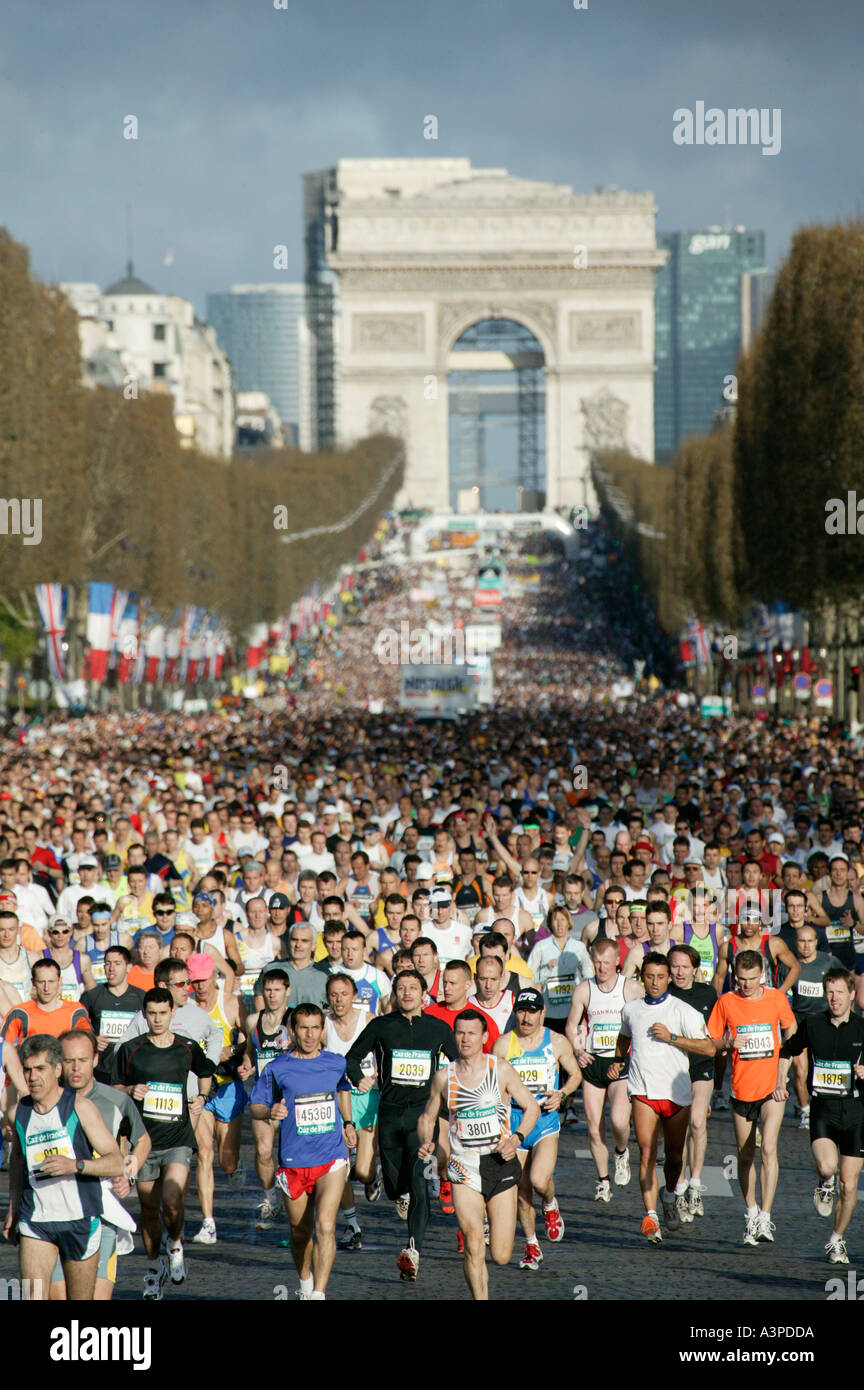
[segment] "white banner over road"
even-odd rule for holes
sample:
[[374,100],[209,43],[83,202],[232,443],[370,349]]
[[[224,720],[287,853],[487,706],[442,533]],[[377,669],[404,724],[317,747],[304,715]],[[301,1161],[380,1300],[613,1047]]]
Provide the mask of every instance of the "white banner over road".
[[472,710],[475,705],[476,680],[472,668],[467,665],[406,665],[401,667],[401,684],[400,707],[418,714],[453,716],[464,710]]

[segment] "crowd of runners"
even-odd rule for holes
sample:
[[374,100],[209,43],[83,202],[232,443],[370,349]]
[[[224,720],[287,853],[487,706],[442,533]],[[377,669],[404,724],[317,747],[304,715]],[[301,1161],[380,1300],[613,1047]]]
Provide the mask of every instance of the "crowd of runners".
[[[286,1221],[301,1300],[324,1299],[334,1260],[363,1248],[362,1205],[386,1200],[403,1235],[393,1277],[423,1286],[423,1240],[434,1209],[450,1220],[472,1297],[489,1297],[488,1265],[507,1265],[521,1230],[519,1266],[529,1280],[572,1221],[555,1199],[561,1130],[584,1116],[595,1173],[588,1193],[602,1208],[638,1167],[646,1242],[712,1217],[702,1176],[712,1115],[732,1109],[746,1246],[774,1242],[782,1124],[809,1129],[815,1173],[814,1206],[826,1220],[825,1261],[843,1265],[864,1150],[864,944],[862,751],[846,732],[810,724],[701,719],[662,687],[616,702],[609,690],[640,659],[660,664],[642,607],[615,608],[615,565],[559,564],[510,608],[496,662],[497,706],[449,725],[415,723],[391,707],[374,715],[338,684],[341,661],[368,692],[389,690],[371,655],[376,627],[399,624],[400,584],[383,583],[358,624],[314,655],[318,665],[284,713],[106,716],[35,726],[0,747],[0,1104],[9,1196],[3,1235],[18,1248],[21,1275],[46,1298],[110,1299],[120,1258],[140,1236],[149,1262],[141,1294],[154,1302],[188,1279],[185,1243],[218,1244],[217,1167],[235,1189],[255,1185],[258,1230]],[[193,1179],[202,1217],[189,1229],[184,1210]],[[241,1162],[243,1137],[252,1139],[254,1173]]]

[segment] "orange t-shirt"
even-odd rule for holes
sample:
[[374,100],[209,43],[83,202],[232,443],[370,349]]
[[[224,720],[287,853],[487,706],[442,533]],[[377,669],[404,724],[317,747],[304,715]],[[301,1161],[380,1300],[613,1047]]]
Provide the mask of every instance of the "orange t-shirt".
[[745,1101],[757,1101],[768,1097],[777,1087],[779,1054],[781,1043],[780,1029],[793,1027],[795,1020],[787,996],[783,991],[766,987],[758,999],[746,999],[736,992],[723,994],[713,1008],[707,1026],[708,1035],[719,1041],[729,1027],[734,1046],[732,1066],[732,1088],[735,1099]]
[[146,991],[154,988],[154,971],[148,971],[139,965],[135,964],[130,967],[127,974],[127,980],[128,984]]
[[58,1009],[46,1011],[32,1000],[11,1008],[5,1018],[2,1032],[4,1039],[17,1047],[26,1037],[41,1034],[47,1034],[56,1037],[73,1028],[91,1029],[91,1024],[86,1010],[78,1003],[63,1001]]

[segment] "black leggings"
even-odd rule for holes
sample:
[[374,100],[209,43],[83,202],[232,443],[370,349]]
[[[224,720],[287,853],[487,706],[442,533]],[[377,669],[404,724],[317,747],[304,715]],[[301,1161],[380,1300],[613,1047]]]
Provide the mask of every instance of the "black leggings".
[[388,1199],[395,1200],[406,1193],[410,1195],[408,1218],[408,1235],[419,1252],[430,1214],[430,1209],[424,1162],[418,1158],[419,1139],[417,1133],[417,1122],[425,1107],[425,1102],[402,1108],[380,1108],[378,1120],[379,1147],[384,1188]]

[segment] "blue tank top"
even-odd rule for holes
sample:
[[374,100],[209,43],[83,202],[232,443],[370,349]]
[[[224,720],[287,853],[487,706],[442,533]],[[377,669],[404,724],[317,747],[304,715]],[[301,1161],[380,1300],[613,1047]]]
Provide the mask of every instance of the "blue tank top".
[[543,1030],[540,1042],[536,1048],[529,1050],[522,1049],[521,1041],[514,1031],[510,1036],[506,1058],[526,1087],[536,1097],[558,1089],[559,1071],[551,1038],[551,1031],[548,1027]]
[[23,1097],[18,1103],[15,1126],[24,1159],[19,1221],[43,1223],[67,1222],[101,1215],[102,1209],[101,1179],[80,1177],[75,1174],[59,1177],[40,1177],[40,1167],[45,1158],[54,1155],[77,1159],[93,1158],[93,1150],[79,1122],[75,1108],[76,1092],[64,1087],[56,1106],[44,1116],[36,1111],[31,1097]]

